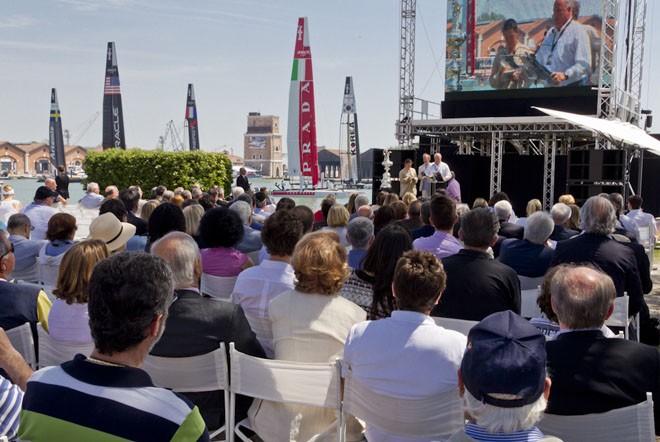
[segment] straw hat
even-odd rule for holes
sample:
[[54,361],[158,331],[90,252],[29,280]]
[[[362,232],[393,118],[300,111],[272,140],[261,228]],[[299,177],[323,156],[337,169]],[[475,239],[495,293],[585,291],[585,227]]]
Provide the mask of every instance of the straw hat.
[[114,252],[124,246],[127,242],[136,233],[136,227],[132,224],[120,222],[114,214],[109,212],[98,216],[92,222],[89,227],[90,234],[87,239],[98,239],[105,242],[110,252]]

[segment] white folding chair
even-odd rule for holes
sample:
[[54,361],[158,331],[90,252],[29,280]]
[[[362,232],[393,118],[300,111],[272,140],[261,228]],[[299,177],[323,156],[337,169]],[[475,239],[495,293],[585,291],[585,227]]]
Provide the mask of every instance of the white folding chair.
[[477,321],[465,320],[452,318],[438,317],[431,317],[437,325],[447,329],[456,331],[463,334],[467,336],[471,328],[475,326],[479,322]]
[[364,421],[368,424],[384,432],[403,437],[436,438],[443,440],[464,427],[464,411],[463,402],[458,393],[458,388],[423,399],[405,399],[395,398],[377,393],[361,385],[352,375],[350,369],[345,369],[344,374],[344,393],[342,413],[342,425],[344,425],[346,412]]
[[[248,419],[235,423],[235,395],[240,394],[254,398],[277,402],[326,408],[336,410],[338,414],[338,424],[341,413],[341,367],[340,360],[330,363],[306,363],[277,360],[268,360],[247,355],[236,350],[233,343],[230,343],[229,357],[231,378],[230,393],[231,410],[229,420],[231,442],[236,434],[242,441],[252,442],[239,428],[241,427],[250,428]],[[337,440],[341,441],[341,425],[337,426]]]
[[654,242],[655,238],[653,238],[651,224],[647,225],[639,226],[639,243],[644,246],[645,251],[649,259],[650,266],[651,270],[653,269],[654,247]]
[[602,413],[574,416],[564,416],[545,414],[542,420],[536,425],[545,434],[555,436],[566,442],[619,442],[623,441],[656,442],[653,413],[653,403],[651,393],[647,393],[646,401],[630,406]]
[[57,340],[53,338],[45,331],[40,323],[37,324],[39,357],[38,366],[40,368],[51,366],[56,366],[73,359],[78,354],[89,355],[94,348],[93,342],[85,343],[74,343]]
[[615,298],[614,303],[614,309],[612,315],[605,321],[605,325],[609,327],[622,327],[623,329],[625,339],[630,339],[629,332],[629,324],[633,323],[637,332],[637,341],[639,341],[639,312],[633,319],[629,315],[629,298],[626,293],[624,296]]
[[544,276],[538,277],[529,277],[518,275],[518,277],[521,286],[521,290],[529,290],[536,289],[542,284]]
[[228,432],[229,424],[229,414],[230,406],[228,372],[226,351],[224,343],[220,343],[220,347],[212,352],[197,356],[185,357],[163,357],[148,355],[142,367],[151,377],[155,385],[171,389],[176,392],[187,393],[223,390],[225,415],[225,424],[210,434],[211,439],[225,431],[224,441],[230,441],[231,437]]
[[231,302],[231,296],[238,276],[232,277],[220,277],[202,273],[201,280],[201,292],[219,300]]
[[34,369],[36,369],[36,358],[34,340],[31,328],[30,323],[25,323],[20,326],[7,330],[6,333],[12,345],[23,357],[28,365]]
[[542,312],[540,308],[537,303],[537,301],[540,291],[537,287],[533,289],[521,290],[521,316],[527,319],[540,316]]

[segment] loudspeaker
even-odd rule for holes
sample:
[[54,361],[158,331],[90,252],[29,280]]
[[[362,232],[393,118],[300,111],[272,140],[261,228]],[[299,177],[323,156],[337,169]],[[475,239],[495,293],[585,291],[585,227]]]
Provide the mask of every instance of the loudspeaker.
[[[414,164],[416,164],[416,150],[390,150],[390,159],[393,164],[390,169],[391,178],[398,180],[391,183],[392,187],[389,192],[399,194],[400,188],[400,184],[398,181],[399,172],[403,167],[404,161],[409,158],[412,159]],[[382,164],[384,157],[383,150],[374,150],[373,173],[372,203],[375,203],[377,194],[381,191],[382,177],[384,172],[384,168]],[[420,157],[420,165],[421,163],[421,155]]]
[[567,192],[575,197],[576,202],[580,205],[590,197],[602,193],[624,193],[624,183],[626,152],[622,150],[572,150],[568,152]]

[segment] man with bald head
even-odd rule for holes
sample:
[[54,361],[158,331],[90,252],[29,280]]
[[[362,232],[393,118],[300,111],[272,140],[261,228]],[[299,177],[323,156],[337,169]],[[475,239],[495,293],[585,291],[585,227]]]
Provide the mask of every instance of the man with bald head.
[[[560,323],[560,329],[554,341],[546,343],[548,368],[552,384],[546,412],[559,415],[580,415],[603,412],[640,403],[646,399],[646,392],[652,392],[655,405],[660,399],[660,354],[656,348],[624,339],[606,339],[600,329],[611,313],[616,292],[612,279],[606,274],[592,267],[569,265],[562,265],[551,280],[551,303]],[[656,435],[660,434],[660,408],[654,405]]]
[[44,183],[44,186],[56,193],[57,193],[57,197],[55,200],[56,203],[60,203],[64,205],[68,204],[67,203],[67,200],[62,196],[60,191],[58,191],[57,186],[55,179],[51,178],[47,178]]
[[611,237],[617,223],[616,212],[609,200],[600,196],[595,196],[588,199],[580,210],[580,227],[583,233],[570,239],[558,242],[552,259],[551,266],[564,263],[587,263],[597,266],[612,278],[618,296],[623,296],[625,291],[629,297],[629,314],[634,317],[638,312],[643,320],[649,317],[649,311],[643,297],[641,282],[634,250],[618,242]]
[[573,20],[573,12],[576,8],[575,0],[555,0],[553,8],[553,26],[546,34],[535,55],[536,60],[551,73],[552,83],[548,86],[555,86],[584,85],[588,84],[591,71],[591,46],[589,36],[584,28],[577,20]]

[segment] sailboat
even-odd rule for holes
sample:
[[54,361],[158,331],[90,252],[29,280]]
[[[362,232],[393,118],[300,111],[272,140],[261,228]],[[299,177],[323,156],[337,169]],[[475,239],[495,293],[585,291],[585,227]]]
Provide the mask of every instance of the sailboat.
[[347,76],[345,81],[344,96],[340,125],[341,129],[340,142],[340,168],[342,180],[346,182],[349,186],[358,184],[361,178],[360,163],[360,155],[357,114],[352,76]]
[[196,104],[193,84],[188,84],[187,98],[185,119],[188,128],[189,142],[189,147],[190,151],[198,150],[200,149],[199,138],[197,114]]
[[49,127],[49,150],[50,162],[55,169],[59,166],[65,166],[65,160],[63,136],[61,114],[57,97],[56,89],[52,87],[51,94]]
[[108,42],[106,60],[106,67],[104,88],[103,109],[103,134],[102,145],[103,149],[115,148],[126,149],[120,84],[115,47],[115,42]]

